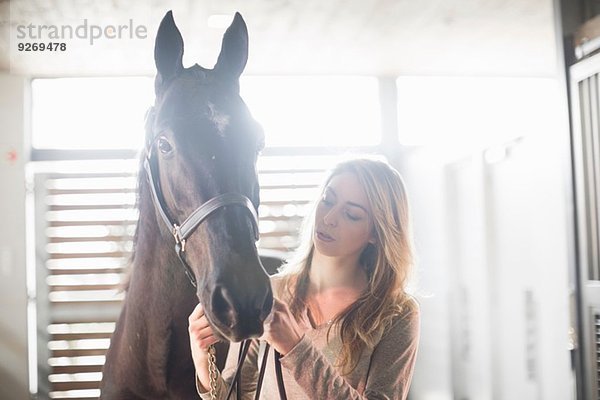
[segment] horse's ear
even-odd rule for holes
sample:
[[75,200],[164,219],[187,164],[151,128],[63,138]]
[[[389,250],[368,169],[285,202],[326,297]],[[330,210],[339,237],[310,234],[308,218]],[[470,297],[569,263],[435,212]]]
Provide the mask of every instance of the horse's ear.
[[182,62],[183,52],[183,40],[180,32],[174,22],[172,11],[168,11],[162,20],[157,33],[155,44],[154,55],[157,72],[155,83],[155,88],[158,93],[165,83],[180,73],[183,68]]
[[216,64],[214,70],[223,76],[229,79],[238,79],[245,67],[248,56],[248,34],[247,27],[241,15],[236,12],[233,21],[225,33],[223,38],[221,50]]

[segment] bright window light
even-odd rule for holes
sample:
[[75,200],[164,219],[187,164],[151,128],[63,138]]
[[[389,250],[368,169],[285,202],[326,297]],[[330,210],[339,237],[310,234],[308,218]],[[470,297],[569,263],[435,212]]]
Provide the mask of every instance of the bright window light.
[[229,27],[233,20],[234,15],[226,14],[215,14],[208,17],[207,23],[210,28],[221,29],[225,29]]
[[72,150],[93,149],[138,149],[143,146],[144,134],[144,120],[145,112],[154,102],[153,79],[144,77],[125,77],[121,78],[81,78],[37,79],[32,82],[32,103],[33,108],[32,131],[32,147],[42,149],[68,149]]
[[[377,79],[368,77],[256,77],[241,77],[241,93],[255,118],[264,127],[267,146],[369,146],[379,144],[381,138],[379,97]],[[151,78],[134,77],[125,78],[83,78],[37,79],[32,82],[33,111],[32,146],[39,149],[139,149],[143,146],[145,112],[154,101],[153,82]]]
[[264,128],[267,147],[290,146],[367,146],[380,144],[381,136],[380,108],[377,79],[371,77],[289,76],[261,76],[243,77],[241,83],[241,93],[254,117]]
[[399,139],[402,145],[429,145],[459,148],[470,148],[511,141],[518,137],[536,133],[552,131],[552,119],[547,118],[548,113],[559,112],[558,88],[556,79],[538,78],[440,77],[422,76],[424,77],[401,77],[397,79]]

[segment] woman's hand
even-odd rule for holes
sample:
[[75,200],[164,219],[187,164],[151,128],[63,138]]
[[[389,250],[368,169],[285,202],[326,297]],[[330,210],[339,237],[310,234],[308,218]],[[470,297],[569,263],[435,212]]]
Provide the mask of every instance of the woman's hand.
[[286,304],[274,298],[271,314],[266,318],[264,325],[264,333],[260,338],[265,340],[282,355],[287,354],[302,338],[304,333],[290,311]]
[[197,375],[205,391],[210,386],[210,382],[208,364],[208,347],[218,341],[215,337],[212,329],[205,315],[202,305],[198,304],[188,318],[189,326],[188,328],[190,340],[191,351]]

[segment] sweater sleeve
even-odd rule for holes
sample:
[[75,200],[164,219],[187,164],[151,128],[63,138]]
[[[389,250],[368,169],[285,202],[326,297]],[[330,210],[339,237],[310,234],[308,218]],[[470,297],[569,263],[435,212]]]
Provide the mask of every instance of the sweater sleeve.
[[[233,391],[230,399],[244,400],[253,399],[256,388],[258,376],[258,368],[257,366],[260,344],[258,339],[253,339],[249,348],[245,359],[242,365],[241,377],[242,387],[241,389],[242,399],[237,398],[235,388]],[[221,400],[226,398],[229,387],[234,377],[236,371],[238,360],[238,356],[241,343],[231,343],[225,366],[222,373],[217,372],[217,399]],[[206,400],[210,400],[210,392],[201,392],[197,376],[196,383],[197,392],[201,399]]]
[[396,320],[374,349],[371,357],[370,368],[364,393],[362,395],[348,383],[306,336],[289,352],[280,359],[283,367],[289,370],[292,375],[310,399],[347,400],[406,400],[416,359],[419,337],[419,326],[420,322],[418,307],[411,307],[411,311]]

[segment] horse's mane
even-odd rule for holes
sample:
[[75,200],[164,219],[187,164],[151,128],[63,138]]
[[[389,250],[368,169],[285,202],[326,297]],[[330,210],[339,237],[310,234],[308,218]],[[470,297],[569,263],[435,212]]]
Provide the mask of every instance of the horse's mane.
[[148,184],[148,180],[146,172],[143,166],[146,155],[146,151],[142,151],[139,157],[139,162],[136,189],[137,196],[133,209],[138,209],[138,217],[133,238],[133,245],[131,253],[127,261],[125,274],[119,286],[119,292],[124,292],[128,290],[130,282],[132,271],[134,267],[136,255],[139,234],[142,228],[143,218],[142,213],[152,209],[147,203],[151,202],[151,198],[147,195],[149,189]]

